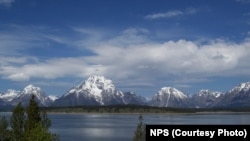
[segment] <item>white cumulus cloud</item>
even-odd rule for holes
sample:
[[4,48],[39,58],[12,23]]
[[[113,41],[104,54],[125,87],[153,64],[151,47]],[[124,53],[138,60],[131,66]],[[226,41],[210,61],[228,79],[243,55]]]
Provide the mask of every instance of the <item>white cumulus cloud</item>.
[[183,14],[183,12],[179,10],[174,10],[172,11],[171,11],[159,13],[151,14],[144,17],[147,19],[154,19],[165,18],[169,18],[181,15]]
[[191,15],[197,13],[198,10],[194,8],[188,8],[184,10],[171,10],[166,12],[162,12],[151,14],[145,16],[145,19],[149,19],[152,20],[156,19],[169,18],[180,16],[187,15]]
[[19,57],[21,58],[4,56],[1,57],[0,74],[2,78],[8,79],[14,81],[26,81],[35,78],[49,80],[66,77],[85,78],[92,74],[96,74],[103,75],[109,78],[126,82],[131,85],[146,86],[152,86],[159,81],[172,81],[178,83],[176,85],[188,87],[190,82],[199,81],[206,81],[208,77],[227,76],[250,76],[250,71],[249,57],[250,51],[250,40],[246,40],[237,43],[235,42],[224,40],[212,40],[202,44],[197,42],[183,39],[176,40],[156,41],[150,38],[150,31],[143,29],[130,28],[117,35],[109,38],[103,38],[99,36],[90,37],[72,41],[72,44],[76,45],[75,49],[81,47],[86,50],[86,48],[93,54],[79,56],[46,58],[30,57]]

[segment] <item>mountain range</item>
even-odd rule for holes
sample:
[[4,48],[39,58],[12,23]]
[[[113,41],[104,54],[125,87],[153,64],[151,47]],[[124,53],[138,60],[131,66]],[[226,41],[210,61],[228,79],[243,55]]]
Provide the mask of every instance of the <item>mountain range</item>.
[[241,83],[225,93],[213,91],[203,89],[196,93],[192,95],[188,95],[172,87],[164,87],[159,90],[150,100],[147,100],[143,97],[138,95],[133,92],[124,92],[117,90],[111,79],[107,79],[103,76],[92,75],[87,79],[74,87],[69,89],[66,93],[59,97],[46,95],[44,91],[41,90],[41,88],[31,85],[26,86],[23,90],[19,91],[10,89],[5,92],[0,93],[0,108],[11,106],[14,106],[21,101],[23,105],[27,105],[32,94],[34,95],[40,107],[47,107],[51,106],[58,107],[79,106],[86,105],[125,105],[129,104],[138,105],[146,105],[158,107],[168,107],[191,108],[198,108],[227,107],[233,108],[236,107],[250,107],[250,82]]
[[11,89],[10,89],[3,93],[0,93],[0,106],[14,106],[18,104],[20,102],[22,102],[23,105],[27,105],[32,95],[35,95],[35,99],[38,103],[39,106],[44,107],[50,106],[57,98],[56,96],[47,96],[44,91],[40,90],[42,89],[38,87],[36,87],[33,85],[27,85],[22,91],[18,91]]

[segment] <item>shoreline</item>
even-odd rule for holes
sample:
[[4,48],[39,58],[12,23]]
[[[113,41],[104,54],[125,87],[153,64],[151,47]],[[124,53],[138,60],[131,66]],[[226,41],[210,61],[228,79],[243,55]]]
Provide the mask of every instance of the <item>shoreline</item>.
[[249,110],[248,112],[243,112],[227,111],[217,111],[209,112],[205,111],[203,112],[192,112],[194,113],[188,112],[190,113],[186,112],[177,112],[161,113],[142,113],[144,112],[140,113],[139,112],[137,113],[124,113],[116,112],[118,113],[113,112],[115,113],[101,112],[47,112],[47,114],[82,114],[86,115],[87,114],[91,115],[92,114],[107,115],[107,114],[112,115],[175,115],[186,114],[184,115],[188,114],[192,115],[197,114],[197,115],[201,114],[199,115],[206,114],[231,114],[235,113],[240,114],[250,114]]

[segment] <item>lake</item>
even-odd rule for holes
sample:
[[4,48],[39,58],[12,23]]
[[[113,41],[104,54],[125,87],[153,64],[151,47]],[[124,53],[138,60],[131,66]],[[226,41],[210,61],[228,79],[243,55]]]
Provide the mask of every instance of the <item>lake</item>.
[[[72,140],[77,141],[99,141],[97,140],[106,141],[131,141],[133,137],[138,121],[138,114],[65,114],[62,113],[58,114],[48,114],[48,115],[52,122],[51,132],[61,135],[60,136],[60,141],[70,141]],[[143,115],[145,125],[146,124],[176,124],[180,125],[185,124],[215,124],[219,125],[228,124],[238,124],[242,125],[246,124],[250,124],[250,113],[200,113],[196,114],[147,114]],[[7,115],[7,117],[11,115],[11,113],[1,113],[0,115]]]

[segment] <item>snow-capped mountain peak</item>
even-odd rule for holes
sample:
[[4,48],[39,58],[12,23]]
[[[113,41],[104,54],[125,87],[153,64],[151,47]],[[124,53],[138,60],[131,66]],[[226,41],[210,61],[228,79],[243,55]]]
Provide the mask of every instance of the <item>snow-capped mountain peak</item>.
[[209,94],[211,92],[207,89],[203,89],[198,92],[198,96],[204,96]]
[[216,97],[216,98],[221,96],[222,94],[222,92],[215,91],[211,91],[207,89],[204,89],[200,90],[197,94],[197,96],[202,97],[207,97],[211,96]]
[[104,91],[109,92],[113,92],[115,91],[115,87],[111,80],[109,79],[107,79],[103,76],[91,75],[88,79],[81,83],[77,86],[74,88],[70,90],[68,94],[77,93],[84,93],[82,92],[87,91],[88,93],[97,97],[101,97],[101,93]]
[[8,90],[4,93],[0,94],[0,100],[2,100],[8,104],[13,106],[19,103],[20,102],[22,102],[23,105],[27,105],[32,95],[34,95],[40,107],[41,106],[48,106],[52,104],[54,100],[58,97],[50,96],[48,96],[44,93],[40,87],[37,87],[33,85],[27,85],[22,91],[18,91],[11,89]]
[[106,90],[111,89],[115,89],[115,87],[113,83],[112,84],[112,80],[108,79],[107,79],[103,76],[91,75],[85,82],[86,88],[92,88],[94,86],[98,88],[99,89]]
[[161,89],[158,93],[159,95],[170,94],[171,94],[177,97],[182,98],[187,98],[187,96],[180,91],[175,88],[169,87],[165,87],[161,88]]
[[33,95],[34,95],[36,100],[37,100],[39,105],[42,106],[47,106],[49,105],[54,101],[48,97],[42,90],[40,87],[37,87],[31,84],[29,85],[27,85],[18,95],[18,96],[13,99],[12,103],[14,103],[11,105],[14,105],[21,101],[23,101],[21,102],[25,104],[23,105],[27,105],[29,100],[32,94]]
[[53,101],[53,102],[59,98],[58,96],[50,95],[49,94],[48,98]]
[[250,89],[250,82],[244,82],[246,83],[241,83],[239,84],[229,91],[225,93],[224,98],[220,101],[221,102],[217,104],[217,106],[226,107],[242,107],[246,106],[249,107],[250,103],[249,105]]
[[140,104],[144,103],[144,102],[143,98],[129,92],[128,93],[124,93],[120,91],[116,90],[115,86],[110,79],[107,79],[103,76],[91,75],[90,77],[86,79],[86,80],[75,87],[72,88],[65,94],[57,100],[55,101],[54,105],[58,106],[65,105],[69,106],[82,105],[105,105],[124,104]]
[[188,107],[190,106],[188,102],[188,96],[183,93],[180,91],[174,88],[170,87],[162,87],[161,90],[156,93],[152,98],[149,103],[153,106],[164,107],[180,107],[185,106],[183,107]]
[[250,90],[250,82],[244,82],[246,83],[241,83],[235,87],[231,90],[228,92],[238,92],[242,91],[246,92],[246,91]]
[[198,92],[199,93],[194,94],[191,98],[192,102],[196,108],[204,108],[212,106],[216,103],[223,97],[223,93],[222,92],[207,90],[209,89],[203,89]]
[[31,84],[29,85],[24,88],[22,93],[27,94],[35,94],[43,92],[41,90],[41,88],[37,87],[35,87],[35,86]]
[[20,91],[12,90],[14,89],[10,89],[5,92],[6,93],[0,94],[0,99],[4,99],[2,100],[7,101],[9,102],[13,100],[16,96],[19,96],[17,95],[21,92]]

